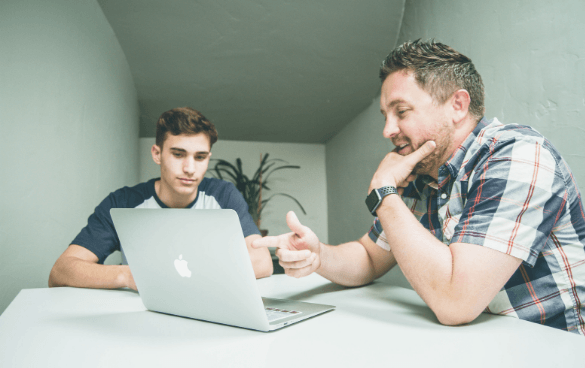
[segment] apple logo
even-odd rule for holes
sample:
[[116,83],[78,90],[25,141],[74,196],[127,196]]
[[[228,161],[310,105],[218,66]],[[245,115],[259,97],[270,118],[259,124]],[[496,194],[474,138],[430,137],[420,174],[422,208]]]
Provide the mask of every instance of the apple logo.
[[174,265],[177,271],[181,277],[191,277],[192,272],[188,269],[188,263],[187,261],[182,259],[182,255],[180,255],[179,258],[174,261]]

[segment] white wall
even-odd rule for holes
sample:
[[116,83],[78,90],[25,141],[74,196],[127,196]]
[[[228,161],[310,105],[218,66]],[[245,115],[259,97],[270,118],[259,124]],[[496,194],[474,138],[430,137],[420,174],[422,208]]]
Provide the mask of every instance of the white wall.
[[585,0],[534,0],[527,2],[500,0],[480,2],[476,1],[454,0],[443,2],[431,0],[407,1],[399,39],[399,43],[421,37],[425,39],[433,37],[453,47],[471,58],[482,76],[486,92],[486,117],[496,117],[504,123],[517,123],[533,126],[550,140],[558,148],[573,170],[582,192],[585,188],[585,171],[583,145],[585,138],[585,58]]
[[[269,230],[269,235],[277,235],[291,231],[286,227],[285,215],[290,210],[294,210],[301,222],[312,229],[322,241],[328,242],[327,215],[327,194],[325,164],[325,146],[320,144],[306,144],[230,141],[220,139],[212,148],[212,158],[222,159],[235,163],[236,158],[242,158],[244,172],[251,177],[259,165],[261,154],[269,153],[269,158],[283,159],[292,165],[300,165],[301,169],[279,170],[270,177],[272,183],[270,191],[263,192],[263,198],[272,193],[286,193],[296,198],[303,206],[308,214],[303,215],[299,207],[290,199],[282,196],[278,196],[271,200],[262,212],[262,219],[261,228]],[[154,163],[151,157],[150,148],[155,142],[155,138],[140,138],[140,180],[143,181],[160,176],[159,166]]]
[[382,159],[393,147],[390,141],[382,137],[382,130],[384,126],[384,119],[380,113],[379,96],[372,101],[370,106],[357,117],[332,139],[326,144],[329,216],[329,237],[332,244],[337,244],[359,239],[370,229],[374,218],[368,211],[364,202],[371,179]]
[[114,34],[95,0],[3,0],[0,5],[0,140],[3,154],[0,185],[0,313],[4,310],[21,288],[46,287],[52,265],[85,224],[96,205],[111,191],[124,185],[134,184],[138,177],[138,107],[136,93],[127,62]]
[[[553,142],[571,166],[582,191],[585,184],[585,169],[583,152],[585,108],[585,32],[585,2],[581,0],[514,2],[503,0],[484,2],[457,0],[446,1],[424,0],[407,0],[397,46],[407,40],[436,38],[470,57],[482,76],[486,91],[487,118],[497,116],[503,123],[519,123],[533,126]],[[379,112],[379,102],[375,99],[371,106],[326,144],[329,209],[329,229],[331,242],[335,244],[356,239],[368,230],[371,221],[363,203],[370,180],[379,162],[391,147],[382,137],[383,120]],[[395,270],[387,279],[402,285],[407,281]]]
[[[394,148],[391,142],[382,136],[384,120],[380,112],[379,97],[376,97],[369,107],[365,110],[332,139],[326,144],[327,185],[329,221],[328,226],[330,243],[335,245],[359,239],[368,232],[373,223],[374,217],[369,213],[365,204],[365,200],[371,179],[381,161],[388,152]],[[382,279],[396,285],[410,287],[408,282],[396,266]]]

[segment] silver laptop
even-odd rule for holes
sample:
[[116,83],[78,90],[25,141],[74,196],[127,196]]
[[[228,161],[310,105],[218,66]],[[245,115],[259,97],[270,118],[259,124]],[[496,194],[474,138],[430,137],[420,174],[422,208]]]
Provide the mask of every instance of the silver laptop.
[[169,209],[111,209],[111,214],[116,230],[143,303],[147,309],[158,312],[261,331],[272,331],[332,310],[334,306],[279,299],[261,298],[239,220],[235,211],[229,209],[215,210]]

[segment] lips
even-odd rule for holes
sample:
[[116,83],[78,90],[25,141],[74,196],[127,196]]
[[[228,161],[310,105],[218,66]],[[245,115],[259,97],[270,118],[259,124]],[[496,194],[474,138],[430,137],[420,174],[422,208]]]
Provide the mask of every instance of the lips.
[[404,144],[396,145],[397,150],[396,151],[396,152],[402,155],[405,155],[407,150],[410,145],[406,143],[402,143]]
[[195,179],[179,178],[180,181],[184,184],[191,184],[195,182],[196,181]]

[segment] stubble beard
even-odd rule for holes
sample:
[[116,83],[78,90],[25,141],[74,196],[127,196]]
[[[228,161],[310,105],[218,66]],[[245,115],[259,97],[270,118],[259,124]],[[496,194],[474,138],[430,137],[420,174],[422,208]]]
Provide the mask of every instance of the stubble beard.
[[[417,163],[414,168],[412,172],[416,175],[432,175],[434,171],[437,171],[441,164],[440,162],[442,155],[436,151],[440,147],[437,147],[436,150],[424,159]],[[440,149],[443,150],[445,149]]]
[[420,175],[429,175],[433,177],[438,176],[438,169],[444,164],[446,154],[451,144],[453,134],[452,130],[449,129],[442,134],[438,134],[433,138],[428,139],[422,142],[418,147],[419,148],[429,140],[433,140],[436,144],[435,150],[425,158],[416,164],[413,170],[413,174]]

